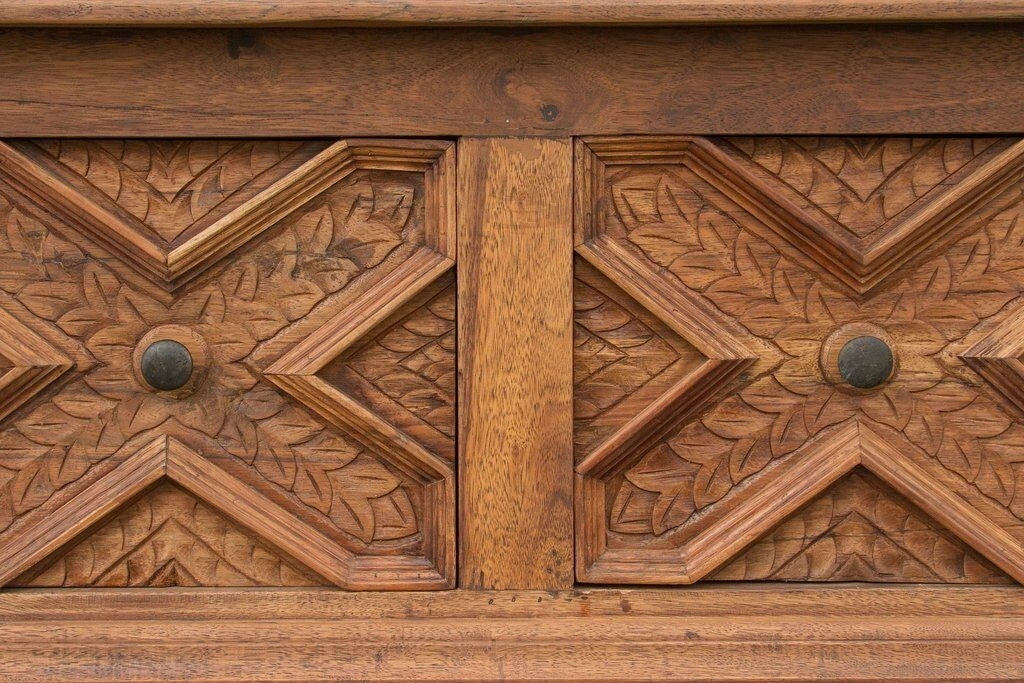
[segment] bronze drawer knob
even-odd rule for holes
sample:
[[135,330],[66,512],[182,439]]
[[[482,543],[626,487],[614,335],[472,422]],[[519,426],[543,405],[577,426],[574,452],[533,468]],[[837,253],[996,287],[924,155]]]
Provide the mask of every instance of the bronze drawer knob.
[[169,391],[181,388],[189,381],[193,370],[193,361],[191,355],[186,347],[177,341],[166,339],[154,342],[146,348],[142,356],[140,366],[142,376],[149,385],[156,389],[163,391]]
[[892,350],[886,342],[874,336],[858,336],[847,342],[840,351],[838,357],[838,367],[840,375],[851,386],[863,389],[875,387],[888,380],[893,371],[894,361]]

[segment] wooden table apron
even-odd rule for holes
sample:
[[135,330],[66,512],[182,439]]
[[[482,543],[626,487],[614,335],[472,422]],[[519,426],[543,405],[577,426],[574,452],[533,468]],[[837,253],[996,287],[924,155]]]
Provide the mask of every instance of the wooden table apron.
[[[4,552],[0,575],[8,582],[160,481],[171,507],[184,495],[272,537],[271,546],[309,565],[311,574],[280,561],[273,569],[296,588],[13,588],[0,591],[0,678],[15,680],[400,678],[989,679],[1024,677],[1024,596],[1016,585],[686,583],[702,578],[753,538],[747,528],[686,551],[688,567],[605,546],[604,477],[619,461],[574,452],[573,417],[573,273],[590,285],[608,278],[649,311],[699,311],[624,273],[640,261],[617,256],[614,229],[592,227],[604,177],[626,158],[695,165],[724,179],[743,148],[736,136],[1014,136],[1024,127],[1024,15],[1014,3],[983,2],[968,16],[960,3],[918,2],[901,13],[840,2],[809,9],[799,2],[767,3],[755,26],[735,25],[729,3],[667,3],[631,16],[594,7],[587,26],[573,26],[557,2],[526,3],[521,17],[462,2],[447,15],[415,1],[382,18],[374,5],[291,13],[274,3],[224,3],[215,26],[198,26],[186,2],[164,14],[125,3],[95,3],[77,14],[35,1],[0,5],[0,180],[101,242],[136,277],[170,293],[317,192],[350,175],[423,224],[397,248],[405,260],[393,270],[365,244],[367,295],[341,312],[326,311],[268,353],[266,375],[275,386],[359,438],[354,442],[391,450],[409,486],[423,492],[417,552],[358,556],[313,514],[276,515],[288,496],[250,488],[242,465],[222,471],[172,435],[148,442],[87,500]],[[222,214],[238,221],[229,241],[204,240],[202,220],[151,251],[137,232],[104,233],[111,199],[40,199],[30,187],[58,171],[36,171],[52,138],[296,139],[295,147],[269,152],[259,206],[225,206]],[[398,323],[426,326],[427,310],[445,362],[458,355],[457,410],[418,427],[393,401],[362,408],[346,353]],[[960,497],[899,490],[971,541],[986,572],[1022,579],[1024,553],[1009,532],[969,515]],[[883,480],[924,481],[916,464],[892,475],[884,439],[854,430],[826,461],[807,461],[807,501],[853,466]],[[0,406],[14,410],[75,361],[15,320],[0,342],[27,369],[24,389]],[[873,270],[810,236],[783,255],[830,265],[841,285],[862,293],[894,276],[883,264]],[[705,381],[724,383],[742,370],[744,353],[722,335],[697,348],[717,362]],[[1008,140],[976,157],[993,179],[1018,162]],[[351,535],[369,548],[379,541],[355,513]],[[737,194],[735,204],[763,219],[776,209]],[[170,330],[200,360],[210,342]],[[406,184],[428,197],[422,206],[401,199]],[[161,580],[181,583],[185,570],[172,567]],[[672,587],[622,587],[635,578]],[[309,586],[327,582],[368,593]],[[776,507],[779,522],[799,504]]]

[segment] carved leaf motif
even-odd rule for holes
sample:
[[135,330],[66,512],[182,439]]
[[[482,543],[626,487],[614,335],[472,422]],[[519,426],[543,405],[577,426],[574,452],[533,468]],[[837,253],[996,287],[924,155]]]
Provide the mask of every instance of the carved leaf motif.
[[994,138],[917,138],[760,137],[756,138],[732,138],[726,149],[738,159],[772,175],[773,185],[804,207],[827,215],[856,237],[863,238],[871,235],[920,201],[942,192],[956,174],[990,156],[996,147]]
[[82,587],[91,586],[165,587],[170,586],[247,586],[256,585],[291,586],[318,585],[323,582],[288,558],[283,557],[255,536],[227,520],[220,514],[172,484],[162,484],[53,560],[40,572],[21,577],[13,585]]
[[870,581],[946,583],[1009,582],[1009,578],[870,474],[859,469],[835,484],[826,492],[792,516],[713,576],[711,580]]
[[658,499],[653,508],[651,522],[653,533],[659,534],[686,521],[696,509],[696,500],[692,491],[694,480],[700,468],[698,465],[679,458],[673,450],[663,445],[648,454],[641,463],[627,474],[627,478],[632,484],[640,489],[658,494]]
[[174,240],[191,225],[263,173],[277,165],[300,146],[299,142],[207,140],[179,141],[60,140],[39,142],[39,146],[55,159],[82,176],[88,184],[144,223],[167,242]]
[[[358,456],[348,465],[329,474],[332,481],[336,483],[341,494],[332,506],[330,516],[337,525],[367,543],[373,540],[376,527],[376,520],[373,501],[389,495],[399,487],[400,483],[380,462],[363,454]],[[414,519],[407,519],[403,536],[414,531]],[[393,530],[388,535],[392,538],[396,537]]]
[[[685,525],[701,506],[727,506],[734,486],[748,479],[757,479],[773,459],[785,460],[802,449],[812,449],[832,430],[855,419],[897,441],[902,435],[908,457],[931,458],[949,473],[936,475],[973,503],[980,497],[1018,517],[1024,508],[1024,453],[1013,437],[1022,428],[1018,413],[996,401],[959,356],[1012,313],[1024,292],[1024,191],[1016,184],[990,199],[995,206],[956,216],[957,238],[940,249],[925,250],[878,287],[861,295],[837,283],[851,278],[806,265],[808,258],[775,233],[796,226],[770,224],[737,206],[740,195],[696,154],[680,163],[620,164],[608,157],[596,209],[605,212],[596,229],[625,248],[640,278],[658,278],[678,289],[698,293],[716,314],[750,333],[750,347],[766,354],[720,402],[689,423],[676,425],[638,463],[606,480],[612,489],[609,529],[623,534],[627,547]],[[975,139],[731,139],[721,147],[748,172],[799,206],[821,231],[836,230],[836,245],[850,245],[843,257],[868,263],[868,253],[915,211],[939,197],[1010,142]],[[835,331],[852,323],[877,329],[897,355],[896,375],[879,390],[860,392],[839,388],[822,343]],[[685,444],[676,457],[697,470],[673,479],[671,488],[631,476],[676,439]],[[578,376],[618,361],[614,353],[577,329],[575,358]],[[604,393],[577,394],[577,419],[599,414],[601,399],[621,402],[637,391],[623,380]],[[845,552],[833,537],[801,556],[810,568],[835,565]],[[904,556],[884,543],[869,553],[849,555],[857,563],[867,556],[879,572],[895,571]],[[694,503],[665,526],[653,512],[658,502],[673,501],[688,488]],[[597,307],[603,288],[591,293],[576,285],[595,324],[611,324],[613,316]]]
[[[275,500],[307,516],[312,509],[357,541],[344,541],[360,552],[377,552],[363,545],[407,539],[411,541],[389,545],[387,553],[418,553],[419,482],[394,474],[382,462],[390,454],[365,451],[265,385],[256,384],[259,370],[281,349],[296,342],[307,317],[324,320],[396,268],[425,242],[423,179],[421,172],[358,170],[287,217],[211,270],[168,295],[66,225],[43,225],[0,197],[0,289],[25,320],[33,316],[55,324],[31,321],[31,326],[75,359],[77,366],[45,401],[24,407],[0,424],[0,532],[58,494],[70,499],[95,463],[165,432],[211,457],[231,457],[252,486],[274,489]],[[300,143],[276,146],[234,141],[206,144],[89,142],[77,146],[54,143],[46,148],[90,181],[106,185],[95,188],[147,223],[168,242],[205,216],[257,177],[270,183],[276,175],[269,170]],[[380,382],[425,420],[454,434],[454,298],[426,308],[382,349],[404,352],[400,373],[380,367]],[[142,336],[160,325],[183,326],[202,337],[210,365],[196,391],[180,398],[150,392],[133,372],[133,354]],[[178,557],[165,567],[152,567],[161,582],[196,572]],[[430,341],[414,349],[406,342],[421,337]],[[177,532],[167,537],[176,541],[192,537]],[[336,295],[357,282],[352,294]],[[10,367],[0,358],[0,372]]]
[[385,187],[357,185],[347,188],[346,199],[350,200],[351,207],[345,215],[344,228],[338,238],[338,246],[361,268],[369,268],[379,265],[403,240],[403,233],[412,211],[414,192],[412,187],[406,186]]

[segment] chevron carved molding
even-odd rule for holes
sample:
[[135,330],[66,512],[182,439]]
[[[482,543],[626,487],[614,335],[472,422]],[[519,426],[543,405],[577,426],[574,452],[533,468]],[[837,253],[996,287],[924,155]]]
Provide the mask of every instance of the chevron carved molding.
[[[1023,142],[1007,138],[777,138],[607,137],[577,142],[576,309],[577,572],[584,580],[602,583],[689,583],[703,579],[1001,582],[1024,579],[1024,495],[1021,345],[1021,295],[1024,291]],[[867,336],[887,357],[882,376],[862,385],[844,364],[848,343]],[[683,387],[676,368],[701,368],[702,357],[734,368]],[[699,344],[701,333],[723,345],[715,356]]]
[[[0,391],[0,585],[332,585],[361,590],[446,588],[454,581],[454,146],[446,141],[346,139],[317,141],[18,140],[0,146]],[[146,354],[170,347],[189,364],[179,381],[154,378]],[[155,524],[135,542],[110,542],[145,519]],[[333,363],[323,379],[295,358]],[[334,376],[345,365],[345,382]]]

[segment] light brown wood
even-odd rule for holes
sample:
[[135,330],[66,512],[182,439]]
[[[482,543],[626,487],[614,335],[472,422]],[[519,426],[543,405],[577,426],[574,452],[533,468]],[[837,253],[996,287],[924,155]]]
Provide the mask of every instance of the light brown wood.
[[766,680],[836,678],[847,680],[1014,680],[1024,676],[1024,592],[1015,587],[876,587],[844,585],[825,588],[719,587],[678,591],[595,590],[571,592],[465,591],[411,594],[350,594],[320,590],[173,589],[84,591],[15,590],[0,594],[0,675],[7,679],[136,680],[262,680],[338,678],[381,679]]
[[77,32],[9,29],[0,43],[0,72],[5,74],[0,107],[0,135],[9,137],[382,136],[701,134],[813,134],[970,133],[1024,131],[1024,35],[1012,24],[985,25],[660,28],[641,29],[449,30],[329,30]]
[[624,24],[826,22],[945,21],[1008,21],[1024,18],[1020,4],[1011,0],[904,0],[898,3],[869,0],[644,0],[624,4],[615,0],[513,0],[356,0],[340,3],[329,0],[221,0],[214,4],[197,0],[89,0],[76,4],[73,11],[61,0],[3,0],[0,4],[0,25],[13,26],[298,26],[369,25],[373,26],[468,25]]
[[[454,251],[454,145],[448,141],[347,139],[339,141],[22,140],[0,146],[0,359],[0,405],[8,415],[0,425],[0,584],[12,580],[91,533],[165,477],[243,528],[258,538],[246,547],[273,546],[301,569],[350,589],[447,588],[455,583],[454,413],[424,411],[438,398],[454,403],[454,348],[449,340],[455,308],[421,296],[425,288],[450,285]],[[316,374],[346,351],[397,336],[406,373],[400,381],[378,372],[364,384],[349,385]],[[159,392],[145,380],[140,365],[143,352],[156,340],[176,340],[191,354],[192,374],[181,388]],[[191,572],[178,556],[166,556],[165,563],[128,580],[134,585],[243,580],[243,573]],[[180,511],[171,518],[208,526],[192,530],[203,561],[229,561],[202,539],[231,528],[214,515],[194,519]],[[132,548],[96,542],[88,546],[111,554],[92,557],[97,566],[115,566]],[[292,579],[275,566],[262,575],[245,575],[259,584]],[[96,579],[91,572],[74,572],[61,585]],[[167,454],[143,458],[154,443],[170,443]],[[153,467],[133,467],[140,457]]]
[[[625,309],[577,307],[576,321],[591,337],[575,348],[577,368],[609,378],[577,383],[577,576],[585,581],[612,583],[689,583],[708,576],[760,537],[768,535],[720,578],[899,581],[1024,581],[1024,485],[1018,467],[1024,422],[1019,411],[1021,270],[1022,144],[1018,138],[747,138],[617,137],[582,140],[577,146],[577,254],[608,279],[588,282],[585,296],[617,296]],[[845,382],[837,364],[845,342],[864,334],[879,338],[896,354],[893,374],[875,389],[859,389]],[[708,336],[722,341],[742,367],[691,386],[664,381],[666,345],[688,343],[699,353],[688,361],[692,373],[721,356],[705,345]],[[868,523],[855,502],[827,528],[806,512],[827,515],[831,486],[855,469],[861,498],[872,480],[882,482]],[[591,437],[594,422],[627,426]],[[923,527],[920,534],[905,533],[910,522]],[[681,313],[693,327],[674,323]],[[802,519],[818,532],[799,528]]]
[[559,589],[573,585],[572,520],[572,472],[571,391],[572,369],[571,143],[567,140],[466,138],[459,142],[459,327],[460,585],[480,589]]

